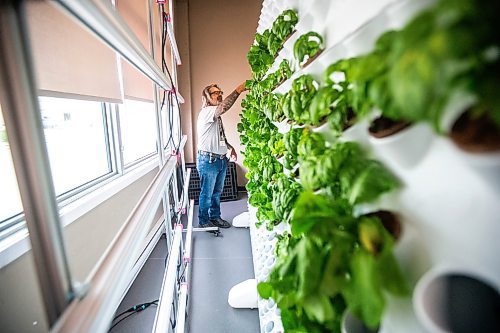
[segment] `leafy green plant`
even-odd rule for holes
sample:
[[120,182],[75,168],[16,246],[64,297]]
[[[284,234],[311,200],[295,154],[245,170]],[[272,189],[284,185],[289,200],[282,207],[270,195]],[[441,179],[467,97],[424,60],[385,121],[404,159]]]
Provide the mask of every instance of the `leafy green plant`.
[[277,220],[287,223],[290,219],[294,204],[299,195],[302,190],[302,186],[291,178],[284,175],[278,177],[273,185],[273,196],[272,205],[274,209],[275,215]]
[[360,57],[351,59],[348,74],[349,83],[352,85],[350,90],[352,105],[356,113],[364,115],[368,113],[374,108],[380,109],[384,116],[397,120],[402,116],[394,106],[387,87],[387,76],[388,70],[391,65],[389,55],[393,41],[397,33],[394,31],[388,31],[379,37],[376,43],[375,48],[371,53]]
[[319,52],[323,49],[323,40],[322,36],[315,32],[312,31],[300,36],[295,42],[293,50],[295,58],[301,66],[311,58],[315,56]]
[[298,160],[298,145],[303,133],[303,128],[295,128],[284,134],[285,156],[284,167],[290,170],[297,164]]
[[282,105],[285,116],[290,119],[295,121],[300,124],[306,124],[310,122],[309,107],[312,100],[317,91],[319,84],[315,81],[311,75],[305,74],[295,79],[289,92],[284,95],[283,105]]
[[274,94],[275,93],[270,93],[263,96],[260,101],[261,105],[261,109],[263,113],[267,116],[269,120],[278,122],[284,119],[284,115],[283,111],[280,107],[280,95]]
[[252,73],[255,79],[259,80],[263,78],[267,71],[271,66],[276,55],[282,47],[285,39],[293,30],[298,20],[296,13],[292,10],[287,10],[277,17],[272,27],[273,28],[265,30],[262,34],[258,33],[255,36],[255,40],[248,53],[247,54],[247,58],[251,67]]
[[[249,169],[247,187],[250,203],[258,208],[258,220],[268,222],[267,227],[283,221],[289,221],[291,232],[279,235],[276,264],[267,281],[258,285],[259,294],[264,298],[272,297],[279,307],[286,332],[340,332],[340,321],[346,308],[373,329],[379,325],[385,308],[387,294],[406,296],[408,289],[394,256],[394,240],[384,227],[380,218],[373,215],[352,216],[357,205],[376,201],[382,194],[399,189],[399,180],[379,162],[369,158],[358,144],[346,142],[327,145],[322,137],[307,128],[294,128],[280,138],[271,122],[284,116],[301,125],[318,125],[326,119],[333,130],[339,135],[353,119],[364,117],[375,108],[386,118],[396,121],[429,122],[438,130],[448,104],[455,94],[463,92],[474,95],[477,101],[470,111],[474,117],[488,114],[500,130],[500,100],[498,92],[498,79],[500,75],[500,38],[495,27],[499,25],[500,3],[486,0],[440,0],[435,7],[418,15],[402,31],[388,31],[379,37],[372,52],[355,58],[339,60],[325,71],[325,85],[321,87],[310,77],[302,77],[294,81],[289,92],[283,96],[267,96],[279,80],[272,73],[262,81],[263,75],[252,84],[252,90],[242,104],[243,110],[242,120],[238,127],[245,145],[245,165]],[[317,39],[315,45],[308,45],[309,40],[301,35],[303,45],[294,44],[294,55],[302,65],[320,49]],[[283,167],[271,156],[276,155],[283,150],[288,170],[300,162],[300,184],[283,174]],[[275,47],[268,32],[262,36],[267,54]],[[281,39],[286,35],[277,28],[273,27],[272,33]]]
[[297,147],[297,152],[299,157],[299,161],[302,160],[308,156],[320,156],[325,152],[326,148],[326,143],[324,138],[321,134],[313,132],[311,129],[307,127],[303,129],[301,137]]
[[[340,331],[340,320],[347,307],[372,328],[379,323],[385,305],[384,290],[396,294],[406,292],[403,280],[392,254],[392,241],[378,219],[373,217],[353,218],[352,211],[354,205],[375,200],[381,194],[399,187],[399,183],[380,163],[366,158],[360,147],[351,143],[337,144],[329,148],[321,135],[308,129],[294,128],[282,137],[271,122],[281,120],[283,115],[300,124],[318,125],[326,119],[338,125],[339,131],[345,122],[350,107],[361,114],[374,105],[369,99],[371,85],[379,73],[371,68],[373,76],[355,68],[360,62],[366,70],[376,58],[364,59],[358,58],[336,64],[335,71],[343,71],[345,79],[340,81],[329,75],[326,87],[321,87],[311,76],[303,76],[292,82],[292,89],[284,96],[271,94],[276,85],[291,74],[288,63],[281,63],[279,70],[263,79],[267,68],[247,84],[251,90],[242,103],[243,112],[238,126],[245,149],[245,165],[247,169],[249,203],[257,208],[257,218],[270,229],[279,222],[290,222],[292,233],[281,235],[277,255],[277,263],[267,282],[259,284],[259,291],[262,297],[273,297],[280,308],[283,323],[287,331],[308,332]],[[285,166],[291,169],[299,160],[301,184],[283,174],[283,168],[274,157],[285,153]],[[272,44],[269,32],[262,35],[268,54],[272,54]],[[315,195],[309,191],[304,192],[303,188],[311,190],[322,189],[326,195]]]
[[354,58],[352,59],[343,59],[329,66],[324,72],[325,86],[323,94],[329,95],[325,99],[327,102],[319,100],[311,105],[311,114],[316,114],[320,115],[327,114],[326,108],[330,108],[331,110],[327,117],[328,126],[336,136],[340,136],[342,132],[367,115],[371,107],[366,101],[365,89],[360,89],[360,85],[352,84],[351,73],[358,59]]
[[364,153],[359,145],[353,142],[339,142],[331,147],[326,149],[319,155],[313,150],[308,153],[300,166],[300,173],[301,183],[304,188],[308,190],[316,190],[325,189],[331,195],[336,198],[343,198],[352,205],[374,201],[382,194],[399,188],[399,182],[380,162],[366,158]]
[[477,97],[476,114],[488,114],[495,120],[500,132],[500,98],[493,92],[500,76],[500,54],[498,46],[499,39],[493,27],[499,25],[496,16],[490,13],[500,10],[499,4],[482,0],[441,0],[433,7],[419,14],[400,31],[388,31],[379,37],[373,51],[366,55],[351,59],[342,60],[337,66],[344,69],[350,86],[348,99],[355,112],[364,114],[375,107],[381,111],[384,117],[396,121],[427,122],[433,125],[436,131],[442,132],[442,121],[449,105],[457,95],[470,94]]
[[279,15],[273,23],[272,28],[272,32],[282,41],[286,39],[293,31],[294,28],[298,21],[298,17],[296,12],[292,9],[288,9]]
[[270,92],[276,88],[280,84],[289,77],[291,76],[292,72],[289,65],[289,63],[285,58],[280,64],[279,69],[274,72],[269,74],[265,79],[260,82],[259,87],[259,93],[266,94]]
[[363,216],[357,219],[352,216],[352,207],[344,200],[337,200],[321,195],[315,195],[311,192],[305,191],[298,197],[291,220],[291,237],[282,239],[277,262],[267,281],[259,283],[258,290],[261,296],[265,298],[272,297],[277,303],[282,313],[282,320],[286,331],[315,332],[340,332],[340,323],[343,312],[348,308],[359,317],[370,327],[374,328],[379,324],[385,305],[384,291],[397,295],[407,295],[408,289],[393,255],[393,240],[378,218]]
[[310,118],[309,119],[309,125],[317,126],[324,122],[329,115],[337,112],[336,108],[337,108],[339,102],[342,97],[341,92],[329,86],[325,86],[320,88],[312,100],[309,109]]
[[263,80],[252,85],[252,92],[258,102],[258,106],[271,121],[279,121],[283,120],[284,116],[283,108],[281,106],[283,102],[282,99],[284,96],[270,92],[274,89],[291,75],[291,70],[287,61],[283,60],[276,72],[270,74]]
[[250,65],[253,75],[255,79],[259,79],[263,77],[268,69],[270,68],[274,60],[273,54],[272,56],[268,51],[267,38],[257,32],[254,43],[247,54],[247,59]]
[[281,158],[284,154],[286,150],[284,142],[284,136],[280,133],[277,131],[272,131],[271,134],[271,138],[268,144],[269,147],[273,156],[277,158]]
[[414,121],[427,121],[432,123],[437,130],[441,132],[441,122],[446,106],[454,94],[470,93],[478,97],[477,104],[482,111],[491,114],[493,119],[497,119],[497,126],[500,132],[500,106],[498,94],[492,94],[492,86],[497,85],[500,72],[500,53],[498,49],[499,39],[494,27],[499,26],[498,19],[494,12],[500,10],[499,3],[480,0],[442,0],[434,8],[419,15],[403,29],[396,40],[391,56],[394,60],[394,65],[389,72],[389,88],[394,98],[395,105],[401,109],[405,117]]

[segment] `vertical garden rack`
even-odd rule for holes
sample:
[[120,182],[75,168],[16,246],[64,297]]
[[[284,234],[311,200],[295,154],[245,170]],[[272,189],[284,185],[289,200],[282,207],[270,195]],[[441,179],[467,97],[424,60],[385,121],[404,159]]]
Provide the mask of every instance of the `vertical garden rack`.
[[[432,329],[420,308],[426,304],[417,301],[427,297],[418,286],[437,271],[453,271],[474,277],[488,284],[496,290],[500,290],[500,265],[497,257],[500,235],[500,154],[474,155],[461,151],[445,136],[438,135],[427,125],[420,125],[388,139],[371,139],[363,122],[354,126],[357,134],[343,139],[356,141],[366,148],[374,158],[378,159],[402,181],[403,187],[398,193],[384,196],[374,205],[378,208],[393,210],[401,216],[404,231],[395,249],[396,257],[412,289],[411,297],[400,299],[390,297],[379,332],[426,332]],[[290,0],[273,1],[264,0],[257,30],[260,33],[269,28],[278,15],[285,9],[295,9],[298,13],[299,21],[296,27],[297,32],[286,42],[268,73],[274,72],[283,59],[288,59],[293,65],[293,44],[300,35],[314,30],[325,38],[325,51],[312,63],[302,70],[296,70],[292,77],[278,88],[278,92],[285,93],[295,78],[307,73],[318,79],[322,78],[323,71],[331,64],[340,59],[356,56],[371,51],[378,36],[387,30],[401,28],[417,13],[434,3],[430,0],[421,1],[401,0],[312,0],[308,1]],[[258,281],[265,281],[273,264],[275,231],[269,232],[264,227],[257,229],[253,225],[256,221],[255,208],[249,207],[251,219],[251,235],[256,277]],[[279,313],[272,301],[260,299],[259,306],[262,332],[283,332]]]

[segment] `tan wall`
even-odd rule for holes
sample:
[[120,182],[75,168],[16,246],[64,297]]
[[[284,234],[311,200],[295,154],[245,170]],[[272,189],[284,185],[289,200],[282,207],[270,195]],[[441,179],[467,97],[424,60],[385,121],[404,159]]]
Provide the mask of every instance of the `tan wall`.
[[[218,83],[226,96],[239,84],[245,80],[251,78],[250,68],[247,61],[246,56],[254,38],[262,5],[262,0],[220,0],[214,1],[190,0],[187,4],[185,0],[178,0],[178,5],[183,4],[188,6],[188,21],[183,21],[188,25],[190,69],[179,72],[179,79],[181,83],[181,94],[183,85],[189,79],[191,91],[190,112],[186,105],[182,112],[185,125],[184,130],[188,135],[188,139],[194,143],[193,156],[196,148],[196,136],[195,128],[189,133],[189,125],[196,127],[196,118],[201,105],[201,90],[210,83]],[[243,95],[223,117],[228,140],[240,153],[241,147],[236,127],[240,119],[239,115],[241,111],[240,102]],[[243,155],[238,154],[238,185],[246,184],[245,173],[242,164]],[[179,14],[179,7],[176,7],[176,13]],[[180,25],[179,16],[176,24]],[[189,118],[191,124],[186,124]],[[183,43],[180,47],[187,47]]]
[[[91,211],[72,223],[64,229],[64,235],[68,258],[73,280],[83,282],[121,227],[159,170],[155,168],[151,171],[104,202]],[[0,270],[0,322],[2,326],[1,331],[5,333],[12,332],[47,332],[48,328],[33,261],[32,251],[31,250]]]
[[[138,180],[129,185],[109,199],[94,208],[76,221],[67,226],[64,230],[64,235],[66,242],[68,258],[73,278],[79,281],[85,280],[124,223],[158,172],[157,167]],[[156,223],[158,219],[153,219],[152,224]]]

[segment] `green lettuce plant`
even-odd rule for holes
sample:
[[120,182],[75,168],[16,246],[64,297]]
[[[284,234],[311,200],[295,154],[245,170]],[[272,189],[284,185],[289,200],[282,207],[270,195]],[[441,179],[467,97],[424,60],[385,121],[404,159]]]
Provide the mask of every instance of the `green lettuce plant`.
[[306,74],[300,76],[293,81],[291,89],[283,96],[283,111],[286,117],[300,124],[306,124],[310,122],[309,107],[313,98],[317,91],[319,84],[315,81],[311,75]]
[[282,42],[293,32],[295,26],[298,22],[298,17],[296,12],[292,9],[288,9],[283,12],[277,17],[272,26],[272,30],[273,34],[277,36]]
[[298,146],[303,133],[304,128],[294,128],[287,132],[284,136],[285,154],[284,167],[290,170],[297,164],[298,160]]
[[288,238],[282,237],[278,259],[267,281],[259,283],[258,288],[261,297],[267,298],[271,297],[277,302],[282,314],[282,321],[286,331],[297,332],[340,332],[340,324],[343,313],[348,308],[371,328],[375,328],[380,322],[385,306],[385,292],[400,296],[408,294],[408,288],[393,255],[393,238],[384,228],[377,217],[353,217],[351,205],[344,200],[339,200],[305,191],[297,199],[291,219],[291,234]]
[[312,31],[300,36],[296,41],[293,48],[294,57],[298,62],[301,66],[308,60],[313,57],[319,52],[323,50],[323,37],[315,32]]
[[286,37],[292,32],[298,20],[296,13],[292,10],[285,10],[273,23],[272,28],[256,34],[254,42],[247,54],[247,59],[250,65],[254,79],[260,80],[264,77],[267,71],[272,65],[277,54],[282,47]]

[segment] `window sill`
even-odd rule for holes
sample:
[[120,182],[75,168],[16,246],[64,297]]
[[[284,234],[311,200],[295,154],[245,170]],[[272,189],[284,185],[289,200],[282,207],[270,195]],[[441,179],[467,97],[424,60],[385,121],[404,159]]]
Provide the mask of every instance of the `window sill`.
[[[60,209],[60,222],[64,228],[111,197],[131,184],[158,166],[158,158],[152,158],[128,172],[113,179],[107,183],[76,200],[66,205]],[[27,228],[23,229],[5,239],[0,242],[0,269],[6,266],[30,250],[31,246]]]

